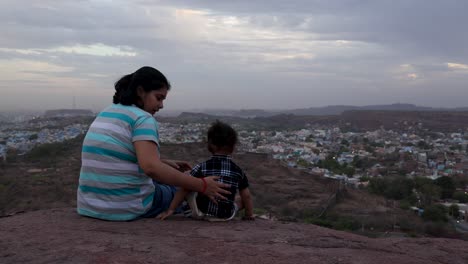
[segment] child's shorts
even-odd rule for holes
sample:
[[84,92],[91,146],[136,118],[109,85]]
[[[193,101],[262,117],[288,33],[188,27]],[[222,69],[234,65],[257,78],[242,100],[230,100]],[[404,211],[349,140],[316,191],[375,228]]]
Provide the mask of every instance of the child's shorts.
[[229,221],[233,219],[236,215],[238,210],[236,203],[234,203],[234,209],[232,215],[228,218],[220,218],[205,214],[199,210],[197,205],[196,198],[198,196],[198,192],[192,192],[188,194],[186,198],[192,212],[192,218],[197,219],[203,220],[207,220],[212,222],[225,221]]

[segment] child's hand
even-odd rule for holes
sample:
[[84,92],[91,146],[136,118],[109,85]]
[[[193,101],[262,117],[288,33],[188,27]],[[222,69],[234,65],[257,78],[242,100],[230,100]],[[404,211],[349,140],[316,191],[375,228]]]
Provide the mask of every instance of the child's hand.
[[169,209],[159,214],[156,218],[160,220],[164,220],[168,217],[172,215],[173,215],[174,211],[175,210]]
[[255,219],[256,218],[252,215],[253,216],[244,216],[243,215],[242,220],[249,221],[254,221]]

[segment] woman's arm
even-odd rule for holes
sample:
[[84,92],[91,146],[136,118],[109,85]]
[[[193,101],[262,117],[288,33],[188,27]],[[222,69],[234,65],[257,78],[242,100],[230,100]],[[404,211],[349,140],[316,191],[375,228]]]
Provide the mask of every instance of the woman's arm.
[[207,177],[203,180],[199,178],[189,177],[161,161],[158,152],[156,143],[149,141],[137,141],[132,144],[134,144],[139,165],[146,175],[163,183],[182,187],[186,189],[203,193],[213,201],[217,198],[226,199],[222,194],[230,194],[230,192],[224,189],[229,187],[229,185],[217,182],[218,177],[214,176]]

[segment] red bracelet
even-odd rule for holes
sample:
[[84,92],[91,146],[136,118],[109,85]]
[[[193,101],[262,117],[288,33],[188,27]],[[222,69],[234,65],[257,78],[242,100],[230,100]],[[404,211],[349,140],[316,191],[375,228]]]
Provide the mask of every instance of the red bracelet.
[[201,193],[205,193],[207,188],[207,184],[205,178],[200,178],[203,182],[203,188]]

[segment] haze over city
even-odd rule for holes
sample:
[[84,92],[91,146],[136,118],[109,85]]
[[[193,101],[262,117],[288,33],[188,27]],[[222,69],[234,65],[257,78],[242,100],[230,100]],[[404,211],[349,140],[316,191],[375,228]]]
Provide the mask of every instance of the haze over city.
[[145,65],[153,66],[165,74],[173,85],[165,105],[166,110],[214,108],[243,109],[290,109],[342,104],[351,105],[389,104],[398,102],[435,107],[466,107],[468,75],[468,34],[466,30],[468,2],[463,0],[366,1],[362,0],[330,1],[311,0],[281,1],[192,1],[188,0],[156,1],[17,1],[5,0],[0,3],[0,110],[40,110],[77,107],[99,110],[110,103],[114,92],[113,84],[120,77]]

